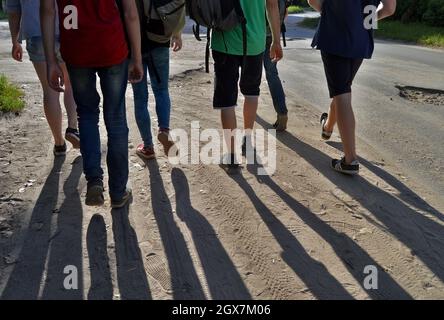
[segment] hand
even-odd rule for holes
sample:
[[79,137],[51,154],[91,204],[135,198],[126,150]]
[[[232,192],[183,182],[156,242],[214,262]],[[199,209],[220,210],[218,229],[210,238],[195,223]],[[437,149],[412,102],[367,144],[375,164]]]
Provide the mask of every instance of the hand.
[[128,75],[128,81],[133,84],[137,83],[141,81],[144,75],[144,72],[142,62],[135,62],[131,61],[129,66]]
[[23,54],[23,50],[21,45],[19,42],[15,42],[17,43],[14,43],[12,48],[12,52],[11,54],[13,59],[19,62],[22,62]]
[[171,42],[171,47],[175,53],[181,50],[183,46],[182,38],[181,34],[177,34],[179,35],[173,35]]
[[283,58],[283,50],[281,45],[280,42],[274,42],[271,44],[270,51],[270,57],[273,63],[277,63],[279,61]]
[[64,92],[64,76],[63,72],[58,63],[58,62],[47,63],[47,68],[48,82],[49,86],[54,90],[58,92]]

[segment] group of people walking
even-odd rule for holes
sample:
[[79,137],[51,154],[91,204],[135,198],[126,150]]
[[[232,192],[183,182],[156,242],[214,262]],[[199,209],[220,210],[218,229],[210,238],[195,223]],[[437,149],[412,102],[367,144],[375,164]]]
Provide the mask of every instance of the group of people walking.
[[[97,75],[100,80],[100,87],[103,98],[103,115],[108,136],[107,147],[107,160],[111,206],[116,209],[125,206],[132,197],[131,190],[127,188],[128,176],[128,131],[125,102],[127,83],[131,83],[134,95],[135,117],[143,142],[135,149],[138,155],[146,160],[155,159],[155,154],[150,117],[148,111],[148,79],[154,94],[158,121],[158,138],[167,156],[175,146],[170,136],[171,101],[168,86],[169,80],[170,50],[179,51],[182,47],[182,31],[185,25],[186,7],[199,6],[199,0],[7,0],[12,46],[12,55],[15,60],[22,61],[23,53],[21,42],[26,39],[26,48],[41,83],[46,117],[54,138],[54,154],[58,156],[66,154],[68,140],[74,148],[80,148],[87,185],[86,205],[94,206],[104,205],[103,171],[101,167],[101,145],[99,129],[100,97],[97,87]],[[286,16],[286,10],[291,0],[206,0],[220,5],[213,6],[220,9],[232,2],[242,10],[243,23],[227,31],[212,29],[211,44],[215,74],[213,107],[220,111],[223,129],[235,130],[237,126],[235,110],[237,105],[239,89],[245,98],[243,109],[245,133],[242,150],[247,150],[252,141],[251,134],[256,118],[264,66],[277,117],[274,126],[278,132],[287,130],[288,112],[284,90],[278,74],[277,62],[284,57],[280,39],[282,21]],[[321,12],[321,20],[313,45],[321,51],[332,101],[329,112],[321,116],[322,138],[329,139],[337,122],[343,143],[345,157],[332,160],[332,169],[349,174],[359,173],[359,166],[355,145],[355,124],[351,102],[351,88],[353,80],[363,60],[370,58],[373,52],[373,31],[365,28],[363,7],[367,4],[382,5],[376,18],[381,19],[393,14],[397,0],[308,0],[309,5]],[[63,93],[68,122],[68,127],[63,135],[60,93]],[[227,166],[238,167],[232,141],[226,141],[229,147]]]

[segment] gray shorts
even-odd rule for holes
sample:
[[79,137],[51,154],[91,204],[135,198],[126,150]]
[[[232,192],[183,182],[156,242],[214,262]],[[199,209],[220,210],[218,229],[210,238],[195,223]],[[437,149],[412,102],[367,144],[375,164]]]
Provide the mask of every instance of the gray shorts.
[[[31,37],[33,38],[28,38],[26,41],[26,49],[30,58],[31,62],[46,62],[46,59],[43,45],[43,41],[42,37]],[[59,62],[63,62],[63,60],[60,53],[60,42],[56,39],[55,43],[56,55],[59,61]]]

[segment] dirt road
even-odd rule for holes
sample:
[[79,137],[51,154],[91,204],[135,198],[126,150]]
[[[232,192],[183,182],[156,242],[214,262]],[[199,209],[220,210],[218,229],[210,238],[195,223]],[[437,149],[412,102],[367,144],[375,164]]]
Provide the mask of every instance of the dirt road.
[[[254,167],[243,167],[241,174],[230,176],[217,166],[193,165],[171,166],[157,145],[158,159],[146,164],[133,154],[139,141],[130,89],[127,95],[130,133],[130,178],[135,197],[131,207],[112,211],[107,200],[106,207],[95,209],[84,206],[86,183],[81,173],[81,157],[72,149],[65,159],[52,160],[50,134],[44,121],[37,82],[28,61],[21,66],[6,59],[9,49],[3,33],[0,42],[0,70],[18,83],[26,83],[27,109],[22,116],[0,119],[0,220],[0,294],[1,298],[56,299],[361,299],[444,298],[444,207],[441,199],[432,197],[392,163],[384,159],[361,140],[363,172],[358,178],[342,177],[328,168],[328,157],[340,154],[338,141],[327,144],[320,141],[317,123],[319,112],[299,102],[290,94],[291,121],[288,133],[277,136],[277,171],[271,176],[257,176]],[[213,77],[199,70],[203,55],[202,45],[187,41],[184,51],[174,56],[171,89],[174,107],[172,127],[190,130],[190,121],[199,120],[201,128],[219,128],[219,114],[210,110]],[[264,83],[257,128],[269,128],[274,118],[270,97]],[[78,290],[65,290],[63,283],[65,266],[75,266],[78,271]],[[364,268],[375,265],[378,272],[378,290],[366,290]]]

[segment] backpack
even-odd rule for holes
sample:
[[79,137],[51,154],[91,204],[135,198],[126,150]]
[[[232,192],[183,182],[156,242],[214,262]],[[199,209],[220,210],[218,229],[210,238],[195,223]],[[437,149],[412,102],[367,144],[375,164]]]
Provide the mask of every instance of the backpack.
[[166,43],[170,41],[173,34],[181,30],[185,24],[185,4],[186,0],[139,0],[142,16],[141,20],[142,29],[149,40],[160,43]]
[[[279,11],[281,24],[281,32],[283,40],[283,44],[285,48],[286,46],[286,33],[287,31],[285,23],[285,17],[287,9],[291,4],[291,0],[278,0]],[[267,22],[267,33],[271,35],[271,32],[268,21]]]
[[187,4],[187,10],[190,17],[196,24],[193,28],[194,35],[198,41],[201,41],[200,34],[200,26],[207,27],[207,40],[205,64],[207,74],[209,71],[209,61],[211,37],[211,30],[222,32],[229,31],[240,25],[242,27],[243,39],[243,54],[245,58],[247,54],[247,30],[246,26],[247,22],[241,5],[240,0],[186,0]]

